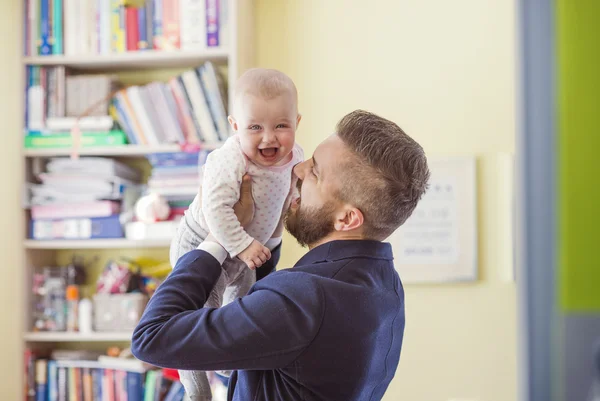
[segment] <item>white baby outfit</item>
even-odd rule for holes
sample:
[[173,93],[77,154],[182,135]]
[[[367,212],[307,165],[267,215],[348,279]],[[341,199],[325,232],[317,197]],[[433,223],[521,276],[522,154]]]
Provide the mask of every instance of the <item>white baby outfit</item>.
[[[173,267],[182,255],[198,247],[210,232],[230,255],[222,265],[223,272],[204,306],[218,308],[247,293],[255,281],[255,273],[236,257],[242,251],[247,248],[254,239],[264,245],[272,236],[280,220],[283,210],[296,190],[296,179],[291,176],[293,167],[304,160],[303,150],[298,144],[294,145],[291,160],[282,166],[268,167],[259,166],[248,159],[242,151],[239,136],[235,135],[225,141],[222,147],[210,153],[201,171],[202,199],[196,197],[190,206],[180,224],[178,232],[171,245],[170,258]],[[254,202],[254,218],[245,231],[240,224],[233,210],[234,204],[239,200],[242,178],[248,172],[252,179],[252,191]],[[198,371],[180,371],[180,378],[191,401],[203,401],[212,399],[206,373]]]

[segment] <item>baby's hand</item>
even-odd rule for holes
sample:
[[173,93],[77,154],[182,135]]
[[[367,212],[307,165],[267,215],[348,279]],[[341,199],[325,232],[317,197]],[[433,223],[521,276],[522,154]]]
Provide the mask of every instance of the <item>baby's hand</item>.
[[238,254],[237,257],[244,262],[245,262],[250,269],[254,270],[259,267],[263,264],[270,259],[271,255],[270,250],[254,239],[251,244],[243,251]]

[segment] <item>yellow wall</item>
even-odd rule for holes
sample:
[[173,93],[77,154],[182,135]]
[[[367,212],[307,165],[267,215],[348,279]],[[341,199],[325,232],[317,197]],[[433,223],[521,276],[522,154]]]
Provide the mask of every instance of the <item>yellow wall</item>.
[[20,336],[22,329],[23,306],[22,302],[25,286],[21,276],[23,272],[21,218],[22,214],[18,212],[21,205],[21,183],[22,161],[20,150],[22,146],[21,125],[21,87],[22,71],[20,67],[20,57],[21,1],[10,1],[2,0],[0,4],[0,37],[3,38],[0,47],[0,119],[2,138],[0,149],[0,182],[2,190],[0,202],[0,400],[18,400],[19,388],[22,384],[22,362],[23,356]]
[[[422,144],[429,154],[474,154],[478,156],[479,233],[480,281],[474,284],[429,286],[406,286],[407,327],[400,365],[385,400],[442,401],[452,398],[487,401],[510,401],[516,399],[516,296],[514,283],[502,279],[510,267],[510,239],[506,234],[508,223],[500,181],[506,179],[506,173],[497,168],[502,153],[513,153],[515,130],[515,6],[512,1],[499,0],[419,1],[397,0],[305,0],[299,1],[257,0],[257,65],[281,69],[290,75],[298,86],[303,117],[298,139],[309,156],[318,143],[331,133],[337,120],[349,111],[359,108],[370,110],[395,121]],[[287,237],[281,265],[291,265],[305,252]]]

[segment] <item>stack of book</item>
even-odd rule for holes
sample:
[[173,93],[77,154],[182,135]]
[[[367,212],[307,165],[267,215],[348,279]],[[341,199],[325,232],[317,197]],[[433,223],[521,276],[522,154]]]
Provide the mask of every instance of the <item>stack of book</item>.
[[200,171],[209,153],[206,149],[195,152],[184,152],[153,154],[146,156],[152,167],[152,171],[145,192],[161,195],[168,202],[171,212],[168,220],[151,223],[146,223],[138,221],[127,223],[125,231],[127,238],[133,240],[170,240],[175,236],[179,220],[192,202],[199,190],[200,182]]
[[25,353],[25,367],[27,399],[31,401],[44,400],[81,400],[100,401],[104,400],[125,401],[181,401],[184,397],[184,390],[176,371],[167,369],[156,370],[138,360],[112,357],[102,355],[98,356],[94,352],[80,351],[55,351],[49,354],[45,352],[27,349]]
[[25,142],[25,148],[67,147],[72,145],[71,130],[76,125],[76,117],[87,111],[87,115],[77,122],[82,133],[81,146],[99,146],[122,145],[126,143],[127,138],[124,132],[116,126],[113,117],[109,115],[110,95],[121,86],[115,76],[99,74],[93,75],[70,75],[63,66],[51,67],[27,66],[26,73],[26,90],[25,125],[26,129]]
[[25,0],[24,51],[25,56],[46,55],[76,55],[120,53],[128,51],[159,50],[200,50],[212,47],[225,47],[228,41],[228,15],[227,0],[79,0],[75,1],[57,0]]
[[133,204],[139,195],[139,186],[140,176],[139,172],[113,159],[96,157],[88,157],[75,160],[68,158],[52,158],[46,166],[46,171],[37,175],[42,184],[29,184],[31,212],[30,237],[37,240],[69,239],[122,238],[124,235],[119,214],[131,209]]
[[144,86],[132,86],[117,93],[113,103],[115,117],[127,135],[130,143],[155,145],[167,143],[179,143],[202,144],[216,146],[227,139],[230,134],[226,113],[227,97],[224,81],[218,71],[211,62],[207,62],[199,68],[187,71],[176,77],[171,78],[168,83],[154,82]]
[[[217,146],[231,136],[227,120],[227,90],[225,82],[218,69],[209,61],[201,66],[171,78],[168,83],[154,82],[141,86],[132,86],[120,89],[121,85],[113,75],[72,75],[62,67],[50,67],[28,66],[25,117],[26,123],[25,148],[70,147],[73,143],[70,131],[77,123],[82,133],[81,146],[114,146],[127,144],[144,145],[184,144]],[[77,121],[77,117],[89,109],[94,111]]]

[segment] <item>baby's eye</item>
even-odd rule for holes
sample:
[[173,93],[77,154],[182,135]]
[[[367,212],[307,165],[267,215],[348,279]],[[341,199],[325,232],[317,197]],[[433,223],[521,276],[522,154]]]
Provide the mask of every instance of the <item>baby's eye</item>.
[[252,125],[248,128],[251,130],[259,130],[260,128],[260,126],[258,125]]
[[278,128],[287,128],[287,125],[285,124],[279,124],[275,127]]

